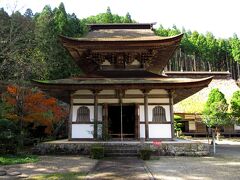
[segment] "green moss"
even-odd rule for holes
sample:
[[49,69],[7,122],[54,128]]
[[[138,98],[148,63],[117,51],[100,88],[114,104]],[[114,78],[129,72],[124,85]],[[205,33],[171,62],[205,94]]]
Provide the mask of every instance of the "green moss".
[[30,179],[35,180],[46,180],[44,179],[53,180],[60,180],[58,179],[65,180],[80,179],[85,179],[86,175],[86,173],[80,172],[71,172],[67,173],[58,173],[50,174],[46,174],[30,177]]
[[7,165],[18,164],[31,163],[38,162],[39,160],[38,156],[32,155],[1,155],[0,158],[0,165]]

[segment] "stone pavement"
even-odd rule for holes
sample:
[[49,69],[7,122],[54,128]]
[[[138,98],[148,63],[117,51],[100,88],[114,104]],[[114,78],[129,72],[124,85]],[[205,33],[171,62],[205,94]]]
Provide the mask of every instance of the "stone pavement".
[[107,158],[99,161],[93,169],[88,175],[86,179],[100,179],[104,180],[111,179],[124,180],[128,179],[135,180],[133,179],[143,180],[154,179],[151,173],[150,173],[143,160],[139,159],[136,157],[114,157],[110,158]]

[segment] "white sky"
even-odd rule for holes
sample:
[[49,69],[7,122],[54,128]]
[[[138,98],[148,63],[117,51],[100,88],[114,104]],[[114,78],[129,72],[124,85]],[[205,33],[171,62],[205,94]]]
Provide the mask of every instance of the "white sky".
[[[185,27],[186,30],[190,29],[191,31],[196,30],[201,33],[212,32],[217,37],[227,38],[232,36],[234,32],[240,36],[240,0],[17,0],[0,0],[0,7],[4,7],[5,10],[10,11],[17,3],[17,9],[24,13],[27,8],[31,8],[34,13],[42,10],[44,6],[48,4],[53,8],[57,6],[62,2],[64,3],[67,13],[75,13],[79,19],[100,13],[105,12],[108,6],[111,8],[112,13],[125,16],[128,11],[134,20],[145,23],[152,22],[156,22],[163,25],[165,27],[172,27],[173,23],[179,28]],[[154,27],[157,28],[158,24]]]

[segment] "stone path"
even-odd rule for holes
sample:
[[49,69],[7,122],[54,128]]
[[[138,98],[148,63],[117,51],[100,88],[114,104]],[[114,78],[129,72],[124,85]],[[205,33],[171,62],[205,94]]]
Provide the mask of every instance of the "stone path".
[[141,160],[135,157],[115,157],[113,158],[107,158],[103,160],[100,160],[95,167],[88,175],[86,179],[104,179],[102,180],[112,179],[123,180],[128,179],[135,180],[133,179],[143,180],[154,179],[148,169],[145,165],[144,161]]

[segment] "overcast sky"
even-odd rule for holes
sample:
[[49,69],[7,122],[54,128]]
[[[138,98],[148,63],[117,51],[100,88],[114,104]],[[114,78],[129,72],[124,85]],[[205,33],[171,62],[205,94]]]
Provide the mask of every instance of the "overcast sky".
[[17,4],[16,9],[24,13],[27,8],[31,8],[34,13],[42,10],[44,6],[48,4],[53,8],[57,6],[62,2],[63,2],[68,13],[75,13],[80,18],[86,17],[100,13],[105,12],[108,6],[111,8],[112,13],[124,16],[128,12],[131,14],[132,18],[138,22],[148,23],[149,22],[157,22],[156,29],[160,23],[165,27],[172,27],[173,24],[180,28],[185,27],[185,29],[196,30],[201,33],[212,32],[217,37],[227,38],[232,36],[235,32],[240,38],[240,0],[17,0],[0,0],[0,6],[9,11],[15,7],[14,4]]

